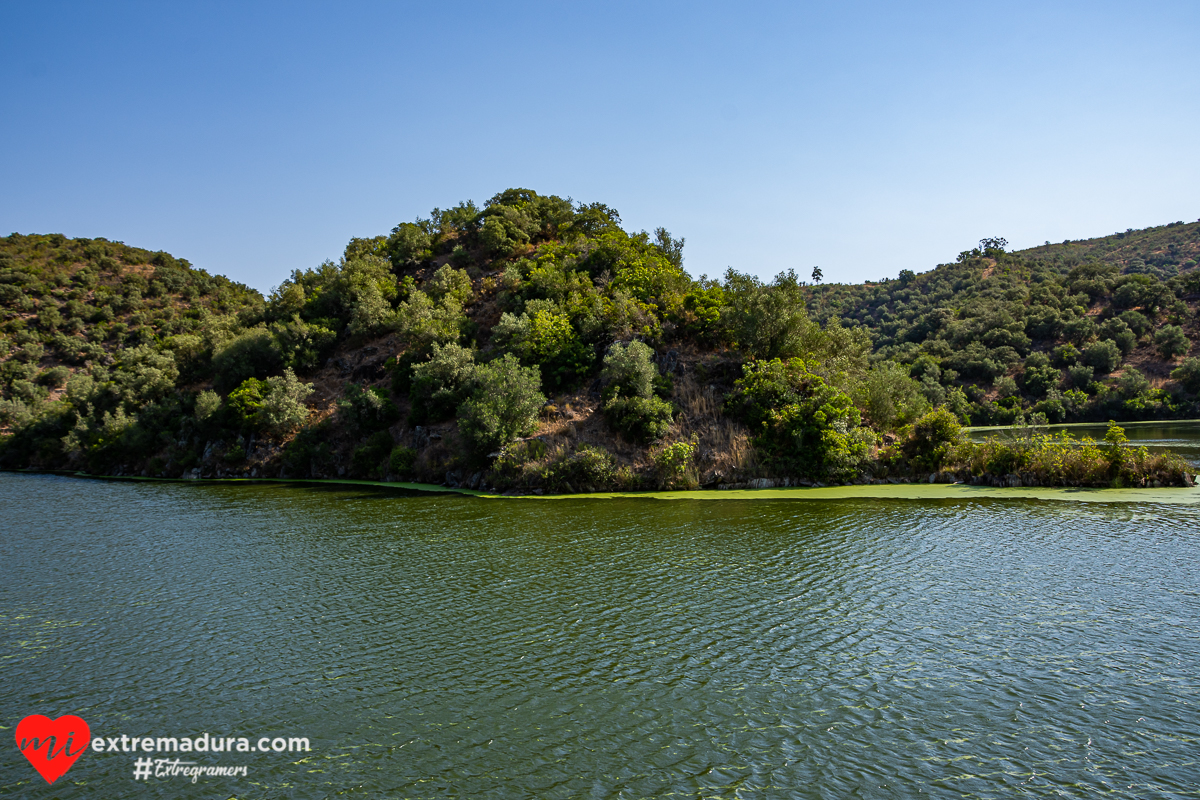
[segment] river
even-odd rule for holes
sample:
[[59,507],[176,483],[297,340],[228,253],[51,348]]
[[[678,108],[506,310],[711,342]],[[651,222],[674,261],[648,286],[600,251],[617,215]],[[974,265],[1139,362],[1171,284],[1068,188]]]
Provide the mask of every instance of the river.
[[828,798],[1193,797],[1200,793],[1200,585],[1200,507],[1147,502],[1080,503],[1022,498],[789,500],[495,499],[410,493],[371,487],[114,482],[0,473],[2,675],[0,721],[10,733],[26,714],[80,715],[96,736],[308,737],[311,753],[196,754],[199,764],[247,766],[246,777],[133,778],[137,753],[87,752],[50,788],[10,742],[0,763],[0,795],[7,797],[200,798]]

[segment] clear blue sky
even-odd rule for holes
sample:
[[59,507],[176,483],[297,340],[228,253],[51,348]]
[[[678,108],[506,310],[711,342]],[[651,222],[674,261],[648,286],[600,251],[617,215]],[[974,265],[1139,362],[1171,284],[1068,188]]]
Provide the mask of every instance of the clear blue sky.
[[350,236],[376,235],[428,211],[516,186],[612,205],[632,230],[664,226],[687,239],[685,266],[694,274],[720,275],[728,265],[762,275],[820,265],[828,281],[854,281],[929,269],[986,236],[1005,236],[1015,248],[1200,217],[1200,2],[1091,2],[1071,3],[501,3],[0,3],[0,232],[63,232],[165,250],[266,291],[299,267],[338,257]]

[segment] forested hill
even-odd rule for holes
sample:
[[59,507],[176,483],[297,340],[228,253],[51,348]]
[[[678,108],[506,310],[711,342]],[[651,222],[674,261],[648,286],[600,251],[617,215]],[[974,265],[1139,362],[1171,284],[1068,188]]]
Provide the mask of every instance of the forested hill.
[[[1200,223],[1176,224],[1006,253],[1002,239],[984,240],[977,248],[960,253],[956,261],[920,274],[905,271],[896,279],[858,285],[812,286],[810,308],[825,325],[832,319],[868,331],[876,360],[905,364],[933,401],[946,397],[975,424],[1010,424],[1040,412],[1053,422],[1086,418],[1173,415],[1181,410],[1179,388],[1170,378],[1200,338],[1195,311],[1200,295]],[[968,404],[953,390],[962,389]]]
[[13,234],[0,242],[0,466],[172,477],[281,476],[411,479],[504,489],[573,491],[927,477],[1091,485],[1185,482],[1180,463],[1125,454],[1115,433],[1110,449],[1060,450],[1043,442],[1020,449],[983,449],[962,440],[959,425],[1200,416],[1197,226],[1180,224],[1012,253],[996,238],[927,273],[860,285],[810,285],[788,270],[768,282],[730,269],[721,280],[694,279],[683,269],[684,241],[665,231],[630,233],[613,208],[510,188],[479,207],[469,201],[347,244],[339,260],[293,271],[268,298],[174,257],[107,241]]

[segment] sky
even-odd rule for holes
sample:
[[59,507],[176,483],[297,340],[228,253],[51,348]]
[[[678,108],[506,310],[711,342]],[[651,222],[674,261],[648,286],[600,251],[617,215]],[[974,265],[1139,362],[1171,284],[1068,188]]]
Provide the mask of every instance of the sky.
[[986,237],[1003,236],[1016,248],[1200,218],[1200,70],[1196,65],[1200,2],[1024,2],[636,3],[269,3],[0,3],[0,231],[106,238],[170,253],[266,292],[292,272],[338,257],[351,236],[375,236],[438,208],[520,187],[615,207],[631,232],[661,226],[686,239],[685,266],[693,275],[719,276],[729,267],[767,277],[792,267],[804,276],[820,265],[827,282],[857,282],[932,268]]

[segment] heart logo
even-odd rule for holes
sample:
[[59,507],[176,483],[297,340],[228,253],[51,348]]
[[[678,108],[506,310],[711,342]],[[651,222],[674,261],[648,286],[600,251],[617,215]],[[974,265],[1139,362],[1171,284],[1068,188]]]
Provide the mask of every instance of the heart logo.
[[81,754],[88,748],[90,740],[90,728],[82,718],[72,715],[65,715],[53,720],[43,715],[29,715],[17,725],[15,738],[19,749],[42,776],[51,784],[68,771]]

